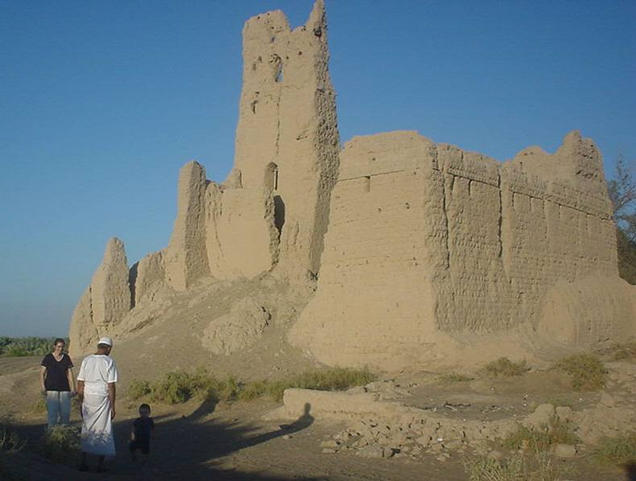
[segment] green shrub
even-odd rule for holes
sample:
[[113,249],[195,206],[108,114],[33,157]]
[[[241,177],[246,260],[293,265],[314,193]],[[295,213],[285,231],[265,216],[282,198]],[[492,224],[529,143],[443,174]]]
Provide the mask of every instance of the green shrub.
[[239,396],[242,399],[252,399],[263,396],[267,396],[277,401],[282,400],[285,389],[292,388],[297,388],[332,391],[345,390],[351,387],[364,385],[378,378],[366,368],[362,369],[338,368],[328,368],[330,369],[312,370],[284,379],[273,381],[258,381],[254,383],[247,384],[243,389],[246,393]]
[[133,380],[128,387],[127,396],[132,399],[136,400],[148,395],[152,393],[152,388],[150,382],[146,380]]
[[246,384],[242,386],[238,394],[238,400],[249,401],[262,397],[266,396],[268,393],[268,383],[265,381],[255,381]]
[[529,370],[529,368],[525,360],[516,363],[511,361],[507,357],[502,357],[487,364],[484,368],[485,373],[492,377],[509,377],[522,375]]
[[199,396],[208,398],[211,393],[211,379],[202,372],[198,371],[194,373],[190,373],[181,370],[168,373],[151,387],[151,400],[172,404],[183,403],[195,396]]
[[187,372],[183,370],[169,372],[154,382],[143,380],[133,380],[128,389],[128,398],[135,400],[146,397],[153,401],[171,404],[183,403],[193,398],[198,398],[202,400],[227,401],[236,399],[239,395],[240,387],[236,380],[230,376],[227,380],[220,381],[204,369],[198,369],[193,372]]
[[600,440],[592,453],[592,458],[600,464],[617,466],[626,464],[630,462],[636,462],[636,432],[631,433],[612,438],[606,437]]
[[68,464],[77,462],[80,451],[80,428],[67,425],[57,425],[48,429],[42,438],[41,449],[43,455],[50,460],[56,463],[63,463]]
[[332,368],[328,369],[308,371],[285,379],[269,381],[255,381],[247,383],[239,383],[233,376],[220,381],[204,369],[199,369],[191,373],[182,370],[170,372],[154,382],[139,380],[132,381],[128,389],[128,396],[134,400],[147,397],[154,401],[170,404],[182,403],[194,397],[204,400],[223,401],[243,400],[247,401],[263,397],[269,397],[278,401],[282,400],[284,390],[291,387],[321,390],[343,390],[353,386],[363,385],[375,380],[376,376],[367,369],[361,369]]
[[366,368],[362,369],[340,368],[331,368],[322,370],[308,371],[292,378],[290,387],[295,387],[309,389],[333,391],[344,390],[354,386],[364,385],[375,380],[377,377]]
[[554,365],[555,369],[562,371],[571,376],[571,382],[572,388],[578,391],[594,391],[602,389],[606,385],[608,371],[598,357],[590,354],[577,354],[562,359]]
[[239,383],[235,378],[230,376],[229,378],[222,382],[218,382],[215,388],[218,401],[219,400],[228,401],[232,401],[238,399],[240,392],[241,388]]
[[561,443],[564,444],[575,444],[580,442],[580,439],[574,434],[572,425],[568,422],[563,421],[554,415],[550,420],[548,424],[537,429],[519,425],[517,430],[506,437],[503,441],[503,446],[509,449],[515,450],[522,449],[529,449],[534,452],[539,453],[547,451],[553,445]]

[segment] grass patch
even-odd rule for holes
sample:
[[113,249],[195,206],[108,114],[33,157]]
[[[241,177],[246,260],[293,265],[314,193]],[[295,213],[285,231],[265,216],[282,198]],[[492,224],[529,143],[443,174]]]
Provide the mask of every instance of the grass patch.
[[257,399],[263,397],[267,396],[271,396],[270,392],[274,392],[279,390],[278,386],[276,386],[274,382],[260,381],[255,381],[242,385],[238,395],[238,399],[244,401],[249,401]]
[[516,455],[502,461],[487,457],[481,457],[469,460],[464,463],[464,467],[465,471],[468,476],[469,481],[517,481],[523,479],[525,469],[523,456]]
[[204,400],[208,400],[213,399],[218,400],[221,398],[220,393],[223,389],[220,382],[213,376],[203,369],[199,369],[193,373],[189,373],[185,371],[176,371],[168,373],[156,383],[151,385],[150,400],[172,404],[183,403],[194,397]]
[[519,453],[515,453],[506,459],[500,460],[482,456],[464,461],[464,468],[469,481],[562,481],[564,475],[571,475],[572,467],[559,463],[555,463],[550,455],[545,452],[535,452],[526,457]]
[[606,465],[611,465],[618,466],[636,462],[636,432],[632,432],[621,436],[610,438],[602,438],[592,452],[592,459],[599,464]]
[[238,397],[242,400],[249,400],[261,397],[269,397],[277,401],[282,401],[285,389],[292,388],[298,388],[328,391],[342,391],[351,387],[364,385],[377,379],[377,376],[367,369],[331,368],[327,369],[307,371],[289,378],[272,381],[258,381],[246,384],[242,387]]
[[151,382],[144,380],[133,380],[128,388],[128,397],[133,400],[147,398],[153,401],[169,404],[183,403],[193,398],[197,398],[206,401],[232,400],[236,398],[238,393],[238,383],[231,377],[222,381],[217,379],[205,369],[199,369],[193,372],[181,370],[169,372],[155,382]]
[[152,386],[150,382],[146,380],[132,380],[128,387],[127,393],[128,397],[134,400],[139,399],[148,395],[152,394]]
[[284,390],[288,388],[301,388],[321,390],[344,390],[350,387],[363,385],[375,380],[376,376],[367,369],[361,369],[332,368],[320,370],[308,371],[292,377],[279,380],[267,380],[242,383],[231,377],[224,380],[219,380],[205,370],[200,369],[192,373],[181,371],[170,372],[155,382],[140,380],[132,381],[128,389],[128,397],[134,400],[144,398],[168,404],[182,403],[192,398],[199,398],[203,400],[225,401],[242,400],[247,401],[264,397],[269,397],[277,401],[282,400]]
[[6,422],[2,422],[0,425],[0,453],[14,453],[22,450],[26,444],[26,441],[20,437],[10,424]]
[[506,357],[502,357],[487,364],[483,369],[486,374],[492,377],[509,377],[522,375],[530,369],[527,365],[526,361],[524,360],[517,362],[512,362]]
[[556,363],[553,368],[562,371],[571,376],[571,382],[572,388],[578,391],[594,391],[601,390],[605,385],[607,381],[607,370],[600,359],[596,356],[591,354],[577,354],[562,359]]
[[48,429],[42,438],[40,449],[43,455],[48,459],[53,462],[61,464],[71,464],[75,463],[79,460],[80,448],[80,428],[66,425],[57,425]]
[[566,444],[577,444],[581,440],[573,433],[573,427],[570,422],[563,421],[554,415],[547,424],[538,429],[530,428],[519,424],[517,431],[510,434],[503,440],[502,445],[510,450],[528,449],[536,453],[547,452],[551,446],[559,443]]
[[30,411],[35,414],[38,414],[45,413],[47,410],[46,400],[42,397],[41,397],[36,400],[36,401],[32,403],[30,407]]
[[447,373],[441,375],[437,377],[438,382],[446,384],[450,384],[463,382],[467,382],[472,380],[475,378],[469,376],[457,373]]

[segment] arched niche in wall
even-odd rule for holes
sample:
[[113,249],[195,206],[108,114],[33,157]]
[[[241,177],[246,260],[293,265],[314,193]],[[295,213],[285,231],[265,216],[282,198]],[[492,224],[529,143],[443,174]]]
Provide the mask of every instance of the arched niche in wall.
[[265,167],[264,181],[264,185],[266,190],[276,191],[279,187],[279,175],[278,168],[277,164],[271,162]]

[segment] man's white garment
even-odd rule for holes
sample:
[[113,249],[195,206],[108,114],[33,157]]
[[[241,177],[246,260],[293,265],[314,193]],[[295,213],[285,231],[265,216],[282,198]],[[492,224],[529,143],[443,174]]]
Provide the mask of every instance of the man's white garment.
[[94,354],[85,358],[82,362],[78,376],[78,381],[84,381],[84,398],[82,406],[83,420],[81,434],[81,450],[88,453],[106,456],[115,456],[115,444],[112,430],[111,405],[108,395],[108,384],[118,382],[118,372],[113,359],[106,355]]

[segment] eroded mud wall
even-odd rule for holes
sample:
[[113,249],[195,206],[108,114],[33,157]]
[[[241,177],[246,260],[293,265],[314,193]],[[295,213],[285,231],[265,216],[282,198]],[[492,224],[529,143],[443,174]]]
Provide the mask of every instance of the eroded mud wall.
[[[342,151],[340,178],[332,196],[331,218],[317,292],[291,334],[292,341],[314,352],[323,361],[333,363],[363,363],[408,365],[409,359],[425,359],[429,344],[439,342],[435,334],[502,332],[524,324],[534,328],[566,321],[545,318],[556,311],[542,308],[547,294],[558,281],[572,282],[592,276],[600,283],[617,276],[614,228],[599,152],[589,139],[582,139],[577,132],[567,135],[561,148],[552,156],[530,148],[506,164],[444,144],[434,144],[413,132],[399,132],[352,139]],[[628,331],[634,320],[626,315],[633,308],[628,300],[596,304],[613,307],[586,321],[596,338]],[[580,343],[582,328],[570,326],[572,342]],[[600,320],[611,316],[611,323]]]
[[318,272],[323,245],[323,236],[328,223],[330,193],[337,176],[339,140],[336,115],[335,94],[329,78],[328,65],[327,31],[323,1],[317,0],[305,25],[291,30],[286,17],[281,11],[269,12],[252,18],[246,22],[243,32],[243,83],[235,148],[235,170],[239,171],[243,188],[252,189],[272,189],[280,235],[279,271],[291,277],[315,276]]

